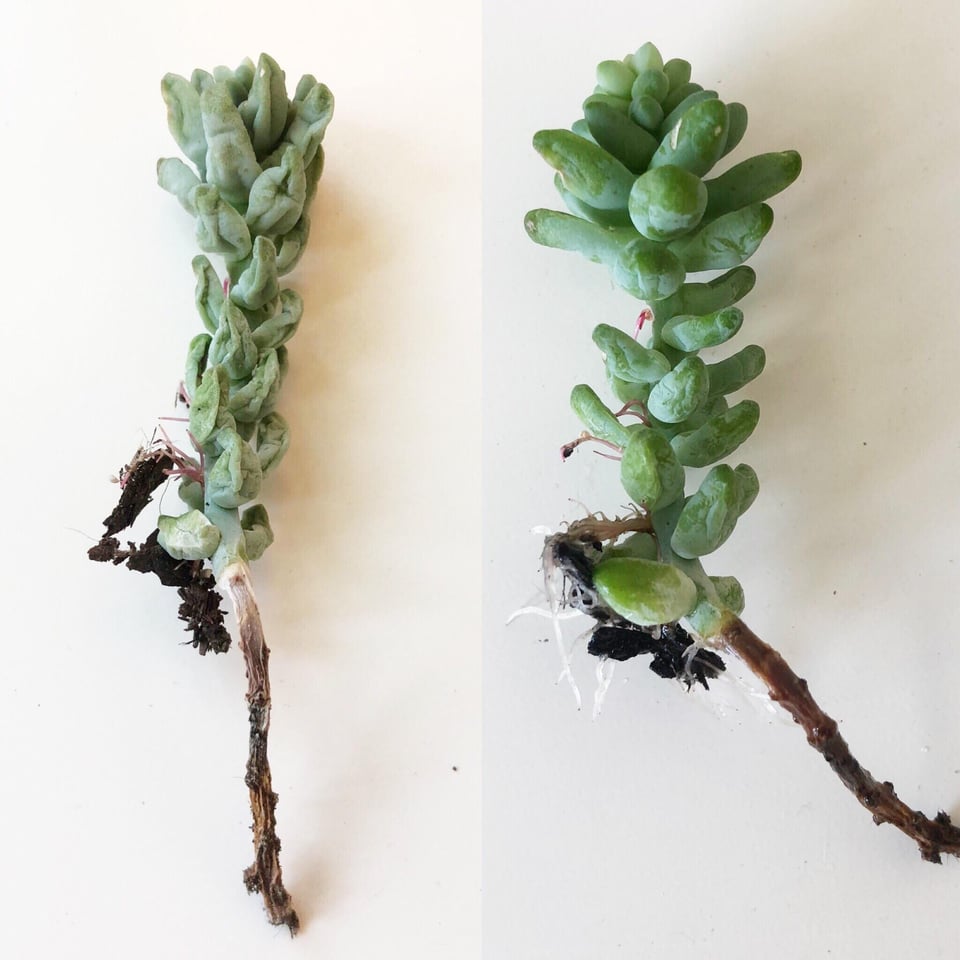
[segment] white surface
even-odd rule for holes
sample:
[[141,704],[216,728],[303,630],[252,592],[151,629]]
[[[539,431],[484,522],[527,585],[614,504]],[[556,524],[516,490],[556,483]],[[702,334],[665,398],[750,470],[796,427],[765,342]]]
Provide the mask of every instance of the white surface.
[[761,425],[742,452],[761,477],[760,498],[707,569],[739,576],[747,592],[745,619],[804,675],[863,763],[930,816],[942,806],[960,820],[960,657],[956,621],[960,456],[956,251],[958,247],[956,5],[948,4],[757,2],[654,4],[495,3],[485,6],[484,161],[485,512],[484,517],[484,950],[495,960],[583,960],[635,956],[681,958],[956,957],[960,946],[960,863],[932,867],[892,827],[877,828],[791,724],[772,719],[729,685],[689,695],[654,676],[640,659],[618,667],[599,721],[589,718],[594,668],[582,650],[574,665],[587,707],[578,714],[567,685],[554,683],[560,667],[546,620],[502,626],[508,612],[537,598],[539,541],[530,528],[580,516],[579,501],[613,514],[624,501],[615,465],[582,451],[562,465],[558,447],[581,429],[566,404],[573,383],[602,384],[602,365],[589,333],[601,321],[629,327],[637,313],[635,301],[609,285],[604,269],[570,254],[537,247],[523,235],[522,217],[530,207],[559,206],[549,170],[529,145],[534,130],[570,124],[593,83],[593,65],[653,39],[665,55],[692,60],[695,79],[748,106],[752,123],[730,163],[767,150],[797,148],[805,161],[800,181],[773,202],[777,222],[752,263],[758,273],[739,343],[760,342],[768,352],[767,370],[744,394],[761,401]]
[[[7,957],[477,957],[479,936],[479,168],[479,17],[439,2],[336,4],[56,3],[40,0],[6,10],[2,44],[5,322],[4,404],[6,411],[3,704],[3,868],[0,872],[0,955]],[[277,539],[253,573],[272,655],[274,718],[271,748],[285,876],[305,926],[297,941],[267,924],[258,898],[246,895],[240,877],[252,854],[243,767],[246,755],[245,683],[239,653],[202,659],[181,641],[175,593],[142,576],[91,564],[84,558],[118,492],[107,481],[170,406],[188,341],[200,328],[193,306],[192,225],[178,204],[155,185],[156,157],[176,154],[159,91],[160,76],[257,56],[262,49],[277,58],[292,83],[309,71],[330,85],[337,99],[308,253],[290,280],[307,302],[280,408],[292,423],[293,446],[265,493]]]

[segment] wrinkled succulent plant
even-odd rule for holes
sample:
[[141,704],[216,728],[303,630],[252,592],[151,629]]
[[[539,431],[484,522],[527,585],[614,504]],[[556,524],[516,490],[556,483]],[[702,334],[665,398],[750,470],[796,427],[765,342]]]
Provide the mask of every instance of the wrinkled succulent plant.
[[256,67],[248,59],[235,70],[194,71],[190,81],[170,73],[161,83],[171,131],[195,170],[175,157],[158,161],[158,180],[196,220],[196,240],[202,251],[223,256],[228,276],[223,283],[205,254],[194,258],[197,309],[206,331],[190,341],[183,390],[190,405],[190,436],[202,452],[202,464],[186,464],[179,494],[191,509],[180,517],[161,517],[158,540],[173,557],[190,560],[211,558],[217,577],[233,562],[258,559],[273,538],[263,505],[237,510],[259,496],[262,479],[279,463],[288,446],[288,425],[274,408],[287,365],[286,341],[296,332],[304,306],[297,292],[280,286],[279,279],[296,265],[305,247],[310,223],[308,210],[323,168],[323,137],[333,112],[333,98],[327,86],[306,75],[300,82],[292,101],[288,100],[283,72],[272,58],[262,54]]
[[[200,652],[227,650],[229,643],[214,583],[228,593],[235,607],[247,673],[250,738],[246,779],[253,813],[254,864],[243,874],[248,890],[262,892],[270,921],[297,930],[298,919],[282,880],[267,744],[270,714],[269,654],[251,584],[248,562],[259,558],[274,539],[265,507],[257,502],[263,479],[278,465],[288,447],[290,430],[275,406],[287,366],[287,342],[296,332],[304,306],[297,292],[281,286],[280,278],[293,269],[304,251],[310,225],[309,210],[324,163],[322,142],[335,105],[329,89],[309,75],[302,77],[291,100],[287,94],[284,73],[273,59],[263,54],[256,65],[248,59],[235,69],[195,70],[189,80],[170,73],[161,81],[170,130],[188,161],[162,158],[157,165],[158,181],[195,220],[197,244],[204,253],[193,259],[197,311],[205,330],[191,340],[177,399],[189,408],[188,436],[192,451],[179,448],[167,436],[137,454],[121,473],[121,503],[105,522],[106,536],[90,552],[91,559],[126,564],[133,570],[155,573],[163,583],[177,587],[182,600],[180,615],[188,623]],[[154,490],[170,476],[179,477],[179,494],[188,509],[178,515],[160,515],[155,532],[143,545],[123,549],[114,535],[132,524]],[[223,280],[205,254],[220,254],[226,266]]]

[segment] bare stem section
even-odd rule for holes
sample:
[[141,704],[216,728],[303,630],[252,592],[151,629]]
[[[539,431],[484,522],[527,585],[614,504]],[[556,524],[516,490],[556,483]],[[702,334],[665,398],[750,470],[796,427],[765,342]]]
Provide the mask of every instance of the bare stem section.
[[261,892],[270,922],[276,925],[286,925],[293,936],[299,928],[299,920],[283,883],[279,855],[281,845],[276,833],[275,811],[278,798],[273,791],[267,751],[271,704],[268,666],[269,650],[265,642],[261,620],[251,583],[247,563],[232,563],[222,574],[221,583],[233,601],[238,619],[241,650],[244,656],[248,681],[247,698],[250,724],[249,751],[245,781],[249,790],[253,822],[254,862],[244,871],[244,881],[249,892]]
[[809,692],[807,682],[795,674],[779,653],[759,638],[740,619],[733,617],[723,628],[719,638],[726,649],[736,654],[767,687],[772,699],[780,704],[805,731],[808,741],[825,759],[843,783],[872,815],[876,824],[890,823],[916,842],[924,859],[939,864],[942,854],[960,856],[960,828],[952,824],[948,815],[941,811],[932,820],[902,803],[890,782],[879,782],[853,757],[834,720],[823,711]]

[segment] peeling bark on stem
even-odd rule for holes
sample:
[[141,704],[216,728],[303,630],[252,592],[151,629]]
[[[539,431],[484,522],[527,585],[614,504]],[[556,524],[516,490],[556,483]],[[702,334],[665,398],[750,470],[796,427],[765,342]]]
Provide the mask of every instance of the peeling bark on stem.
[[281,845],[276,833],[275,811],[278,797],[272,790],[271,775],[267,752],[271,702],[268,666],[269,650],[264,639],[261,619],[251,584],[248,565],[243,561],[230,564],[220,576],[221,587],[229,594],[234,605],[239,625],[240,647],[244,657],[248,682],[247,698],[250,724],[249,751],[245,781],[249,790],[253,822],[254,862],[244,872],[244,881],[249,892],[261,892],[270,922],[276,925],[286,925],[293,936],[299,928],[299,920],[283,883],[279,855]]
[[723,626],[717,638],[725,649],[737,655],[766,686],[772,699],[780,704],[805,731],[808,741],[825,759],[843,783],[872,815],[876,824],[890,823],[916,842],[924,860],[940,863],[942,854],[960,856],[960,828],[952,824],[948,815],[941,811],[932,820],[900,801],[891,782],[879,782],[853,757],[847,744],[838,731],[837,723],[821,709],[809,692],[807,682],[794,673],[779,653],[759,638],[738,618],[732,617]]

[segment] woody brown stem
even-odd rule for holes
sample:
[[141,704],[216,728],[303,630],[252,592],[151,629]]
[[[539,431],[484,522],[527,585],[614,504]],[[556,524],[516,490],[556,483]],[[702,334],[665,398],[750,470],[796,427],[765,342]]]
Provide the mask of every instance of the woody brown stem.
[[825,759],[843,783],[872,815],[876,824],[890,823],[916,842],[924,859],[939,864],[942,854],[960,856],[960,828],[952,824],[948,815],[941,811],[932,820],[900,801],[891,782],[879,782],[853,757],[834,720],[824,712],[811,695],[806,681],[795,674],[780,654],[755,635],[739,618],[731,617],[722,627],[719,638],[726,649],[737,655],[766,686],[772,699],[781,705],[805,731],[808,741]]
[[254,862],[244,872],[244,881],[249,892],[261,892],[270,922],[276,925],[286,925],[293,936],[299,928],[299,920],[283,883],[279,857],[281,845],[276,833],[275,811],[278,797],[273,791],[267,752],[271,702],[268,666],[269,650],[264,639],[261,619],[250,581],[248,566],[244,561],[229,565],[220,580],[233,601],[238,619],[240,647],[244,657],[248,682],[247,698],[250,724],[249,749],[245,781],[249,791],[253,822]]

